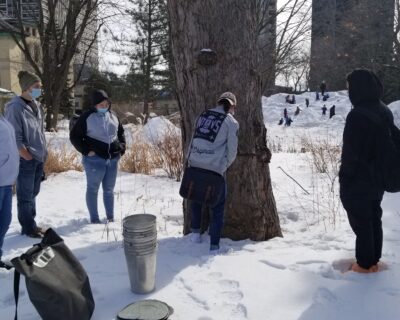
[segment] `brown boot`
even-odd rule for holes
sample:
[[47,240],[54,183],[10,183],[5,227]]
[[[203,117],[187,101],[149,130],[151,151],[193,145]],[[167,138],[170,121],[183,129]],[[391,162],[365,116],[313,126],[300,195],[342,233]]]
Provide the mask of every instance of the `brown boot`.
[[379,266],[378,264],[372,266],[368,269],[372,271],[370,272],[379,272],[380,271]]
[[359,263],[353,263],[350,270],[354,272],[361,273],[371,273],[378,272],[378,267],[376,265],[372,266],[368,269],[362,268],[362,267],[357,264]]
[[373,266],[376,270],[376,272],[380,272],[383,271],[388,270],[388,265],[386,263],[382,262],[378,262],[377,264]]

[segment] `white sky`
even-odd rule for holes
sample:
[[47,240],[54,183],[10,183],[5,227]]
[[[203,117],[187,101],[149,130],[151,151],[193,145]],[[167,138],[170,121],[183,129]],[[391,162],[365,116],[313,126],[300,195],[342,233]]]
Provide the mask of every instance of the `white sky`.
[[[104,71],[111,71],[121,75],[125,73],[129,70],[129,59],[126,55],[120,54],[114,51],[129,51],[129,46],[122,41],[117,41],[113,40],[113,36],[119,39],[127,39],[135,34],[135,28],[129,16],[119,15],[107,23],[107,27],[103,28],[108,33],[101,32],[99,44],[99,49],[100,69]],[[278,8],[288,1],[294,1],[292,0],[277,0]],[[125,6],[131,7],[133,6],[125,1]],[[118,2],[123,5],[124,0]]]

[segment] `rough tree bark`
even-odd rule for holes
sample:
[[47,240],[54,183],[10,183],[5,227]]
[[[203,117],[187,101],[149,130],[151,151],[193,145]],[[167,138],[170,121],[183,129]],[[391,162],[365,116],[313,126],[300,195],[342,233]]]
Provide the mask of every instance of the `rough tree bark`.
[[[261,104],[261,83],[257,65],[257,33],[256,0],[191,0],[168,0],[168,6],[170,17],[172,50],[176,75],[177,94],[182,114],[182,125],[183,145],[187,151],[195,120],[199,113],[209,107],[213,107],[219,94],[225,91],[231,91],[236,94],[238,101],[236,117],[240,124],[238,157],[227,173],[228,191],[225,219],[224,236],[237,240],[248,238],[255,240],[265,240],[282,235],[271,184],[269,165],[270,153],[266,145],[266,129],[264,125]],[[216,64],[206,66],[199,63],[199,57],[202,49],[212,49],[216,54]],[[184,233],[189,233],[190,212],[184,209],[185,221]]]

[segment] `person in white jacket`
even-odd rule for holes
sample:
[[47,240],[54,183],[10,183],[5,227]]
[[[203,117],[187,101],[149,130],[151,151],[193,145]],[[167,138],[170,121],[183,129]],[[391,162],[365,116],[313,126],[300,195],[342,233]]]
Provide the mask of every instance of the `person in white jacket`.
[[[235,160],[237,153],[239,123],[234,119],[234,115],[237,102],[235,95],[230,92],[225,92],[219,98],[217,102],[217,106],[202,113],[197,120],[195,129],[189,152],[188,161],[188,166],[208,170],[225,177],[226,171]],[[210,238],[210,252],[214,254],[219,252],[220,247],[219,245],[223,226],[224,210],[226,195],[226,189],[217,205],[212,208],[212,219],[209,230]],[[201,242],[200,228],[201,222],[202,203],[193,202],[191,208],[192,215],[191,220],[192,241],[197,243]]]
[[12,186],[17,179],[19,167],[19,154],[16,142],[15,134],[13,126],[0,114],[0,267],[4,267],[4,264],[1,260],[2,256],[2,248],[5,235],[10,225],[12,214],[11,215],[12,207]]

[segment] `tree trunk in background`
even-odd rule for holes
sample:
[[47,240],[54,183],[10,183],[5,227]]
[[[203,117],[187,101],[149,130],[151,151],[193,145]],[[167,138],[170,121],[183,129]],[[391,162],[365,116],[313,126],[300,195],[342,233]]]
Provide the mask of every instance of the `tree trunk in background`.
[[[256,0],[194,0],[190,1],[168,0],[168,6],[170,15],[172,50],[176,74],[177,94],[182,114],[182,125],[183,145],[187,151],[196,118],[205,108],[214,107],[219,94],[226,91],[231,91],[237,96],[238,104],[235,117],[240,123],[238,157],[227,173],[228,195],[226,206],[224,236],[237,240],[249,238],[253,240],[265,240],[282,235],[271,184],[269,166],[270,153],[266,145],[266,129],[263,122],[261,102],[261,84],[257,64]],[[199,57],[203,48],[213,50],[216,54],[216,63],[209,65],[199,64]],[[184,233],[189,233],[190,212],[184,209],[185,223]]]

